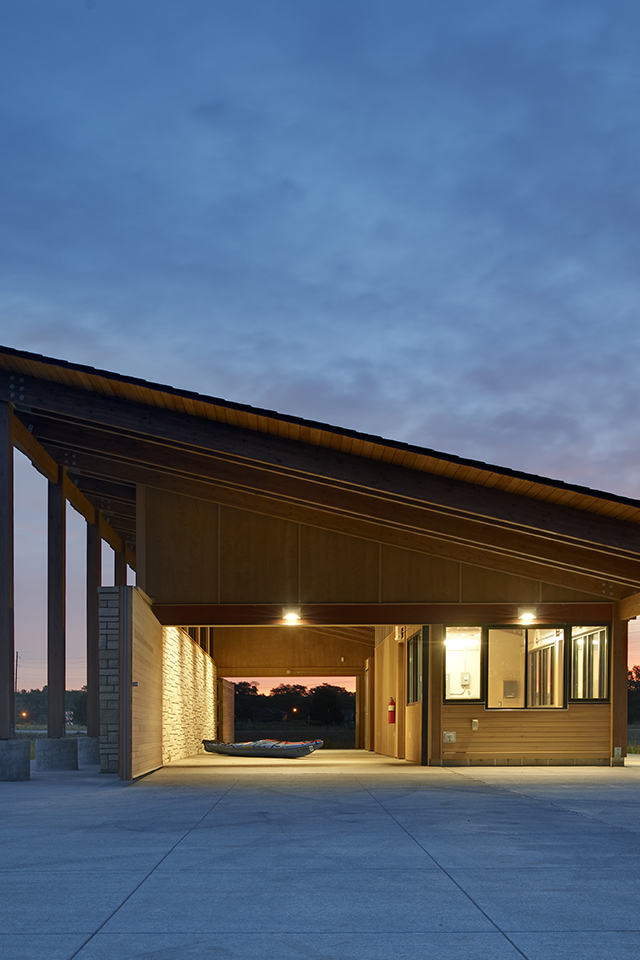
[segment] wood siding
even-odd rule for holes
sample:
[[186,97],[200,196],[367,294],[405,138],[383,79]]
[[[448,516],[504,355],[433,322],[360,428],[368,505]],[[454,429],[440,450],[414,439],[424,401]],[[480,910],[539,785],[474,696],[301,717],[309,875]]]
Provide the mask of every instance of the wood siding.
[[536,580],[391,545],[372,539],[351,535],[149,487],[140,487],[138,505],[139,545],[139,586],[159,604],[354,603],[441,603],[577,601],[602,600],[603,596],[562,588]]
[[127,590],[130,599],[131,635],[131,777],[135,778],[162,766],[162,745],[163,637],[163,628],[152,614],[150,606],[134,588],[121,588]]
[[[456,743],[441,743],[442,764],[521,761],[543,762],[548,761],[608,761],[610,754],[610,725],[611,709],[609,704],[571,704],[567,710],[487,710],[480,704],[443,704],[442,711],[442,732],[456,732]],[[473,719],[478,719],[478,731],[473,731],[470,724]]]
[[[337,628],[331,629],[285,626],[281,627],[225,627],[213,628],[213,640],[212,655],[222,676],[281,676],[284,670],[290,670],[293,676],[360,676],[364,674],[366,657],[373,651],[373,628],[354,628],[363,639],[359,642],[352,642]],[[371,641],[366,640],[371,633]]]

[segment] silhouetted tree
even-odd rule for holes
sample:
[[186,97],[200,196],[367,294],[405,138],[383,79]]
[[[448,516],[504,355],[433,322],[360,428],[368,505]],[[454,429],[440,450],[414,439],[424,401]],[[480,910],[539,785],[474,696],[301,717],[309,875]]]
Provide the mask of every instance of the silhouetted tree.
[[628,724],[640,724],[640,665],[635,665],[628,672]]
[[305,685],[297,684],[287,684],[283,683],[271,689],[270,693],[269,700],[273,705],[286,713],[288,721],[306,721],[308,713],[308,691]]
[[351,718],[346,715],[352,711],[355,700],[355,694],[351,693],[344,688],[326,683],[321,685],[312,688],[308,699],[310,716],[312,723],[326,725],[336,725],[344,723]]
[[235,684],[235,718],[241,720],[249,720],[253,719],[259,710],[264,704],[266,698],[258,693],[258,687],[256,683],[250,683],[246,681],[242,681]]

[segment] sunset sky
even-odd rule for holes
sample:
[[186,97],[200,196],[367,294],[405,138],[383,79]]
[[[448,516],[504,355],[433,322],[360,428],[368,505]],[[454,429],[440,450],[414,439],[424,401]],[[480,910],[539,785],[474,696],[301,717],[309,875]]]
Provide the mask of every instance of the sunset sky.
[[[0,340],[3,344],[618,493],[638,498],[640,295],[640,123],[640,5],[634,0],[448,0],[75,0],[7,0],[0,6],[0,119],[2,126]],[[38,516],[42,478],[18,465],[18,650],[35,671],[43,646],[41,600],[26,588],[40,579],[44,533]],[[82,597],[75,587],[69,611],[70,668],[81,661]],[[70,529],[70,579],[84,550],[80,519]]]

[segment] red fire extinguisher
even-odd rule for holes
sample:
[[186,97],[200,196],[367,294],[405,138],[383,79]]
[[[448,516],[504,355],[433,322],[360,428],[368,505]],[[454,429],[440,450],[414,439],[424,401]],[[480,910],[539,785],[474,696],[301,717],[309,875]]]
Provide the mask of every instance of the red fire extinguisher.
[[395,723],[396,715],[396,708],[395,701],[392,696],[389,701],[388,708],[388,721],[391,725]]

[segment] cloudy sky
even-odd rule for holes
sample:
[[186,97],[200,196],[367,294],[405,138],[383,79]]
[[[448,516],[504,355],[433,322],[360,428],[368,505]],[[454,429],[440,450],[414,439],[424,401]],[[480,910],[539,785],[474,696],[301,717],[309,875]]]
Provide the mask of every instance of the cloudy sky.
[[640,161],[640,3],[629,0],[209,0],[2,0],[0,7],[0,115],[3,149],[0,189],[0,341],[4,344],[640,498],[637,353],[639,349]]

